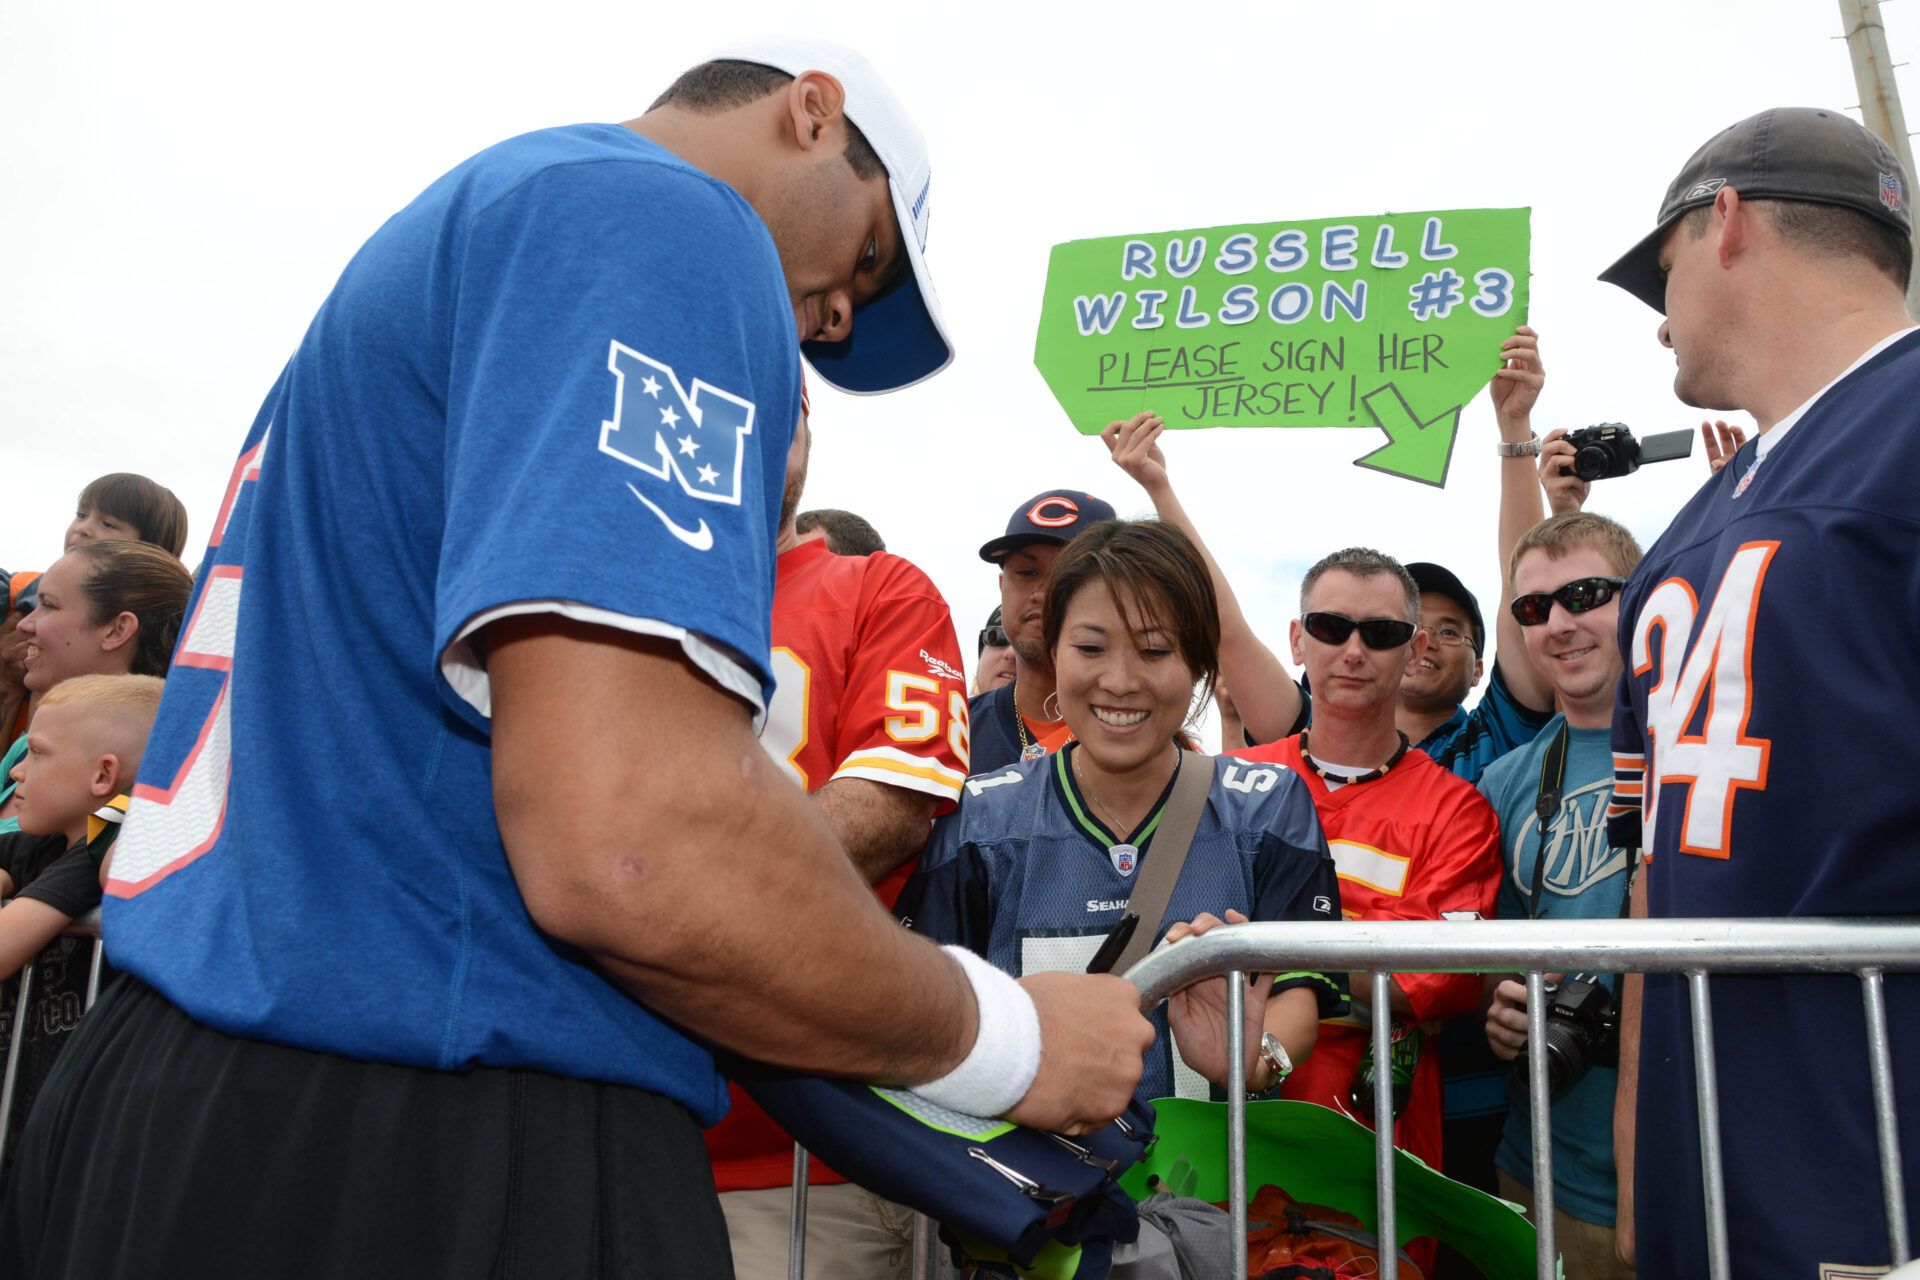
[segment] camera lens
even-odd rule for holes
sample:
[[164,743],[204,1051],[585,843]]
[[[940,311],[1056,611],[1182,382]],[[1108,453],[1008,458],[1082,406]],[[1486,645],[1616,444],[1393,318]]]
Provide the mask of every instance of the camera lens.
[[1600,446],[1592,445],[1580,448],[1576,453],[1572,466],[1574,472],[1579,478],[1590,482],[1607,476],[1611,459],[1608,450]]

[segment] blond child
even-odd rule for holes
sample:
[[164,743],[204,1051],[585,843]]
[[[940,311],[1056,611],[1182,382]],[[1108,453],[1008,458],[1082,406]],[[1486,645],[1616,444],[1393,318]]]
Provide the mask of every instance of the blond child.
[[48,691],[37,710],[28,735],[28,750],[11,775],[18,784],[20,832],[0,837],[0,895],[9,899],[0,910],[0,979],[24,967],[75,918],[99,904],[103,860],[138,769],[164,684],[159,677],[139,675],[88,675],[67,679]]

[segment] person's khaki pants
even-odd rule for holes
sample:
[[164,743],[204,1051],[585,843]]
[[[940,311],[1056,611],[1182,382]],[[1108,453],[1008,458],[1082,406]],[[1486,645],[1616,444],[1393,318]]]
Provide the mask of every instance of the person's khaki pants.
[[[1556,1244],[1562,1259],[1566,1280],[1632,1280],[1634,1269],[1619,1259],[1615,1249],[1615,1233],[1613,1227],[1590,1223],[1570,1215],[1556,1206],[1554,1214]],[[1529,1221],[1538,1222],[1532,1189],[1502,1170],[1496,1170],[1500,1197],[1524,1205]]]
[[[823,1280],[909,1280],[911,1265],[913,1212],[850,1183],[809,1186],[805,1274]],[[791,1228],[791,1191],[788,1187],[723,1193],[718,1197],[726,1219],[737,1280],[787,1280]]]

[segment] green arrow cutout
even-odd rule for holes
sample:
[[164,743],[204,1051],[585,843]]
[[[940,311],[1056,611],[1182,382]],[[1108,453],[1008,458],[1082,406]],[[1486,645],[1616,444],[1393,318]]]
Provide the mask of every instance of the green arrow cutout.
[[1455,406],[1422,423],[1395,384],[1389,384],[1362,396],[1362,403],[1388,438],[1388,443],[1359,459],[1353,465],[1444,488],[1462,406]]

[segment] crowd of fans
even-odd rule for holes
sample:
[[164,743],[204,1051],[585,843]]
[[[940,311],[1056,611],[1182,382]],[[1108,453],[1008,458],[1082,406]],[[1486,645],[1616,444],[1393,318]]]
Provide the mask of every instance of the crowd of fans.
[[[1499,440],[1498,602],[1487,612],[1452,568],[1351,543],[1364,529],[1301,529],[1316,552],[1285,637],[1256,634],[1230,581],[1175,491],[1163,422],[1149,411],[1105,429],[1106,453],[1157,512],[1132,521],[1086,490],[1043,487],[980,546],[1002,598],[979,632],[973,676],[940,590],[851,512],[801,512],[813,426],[791,347],[843,390],[895,390],[952,358],[921,257],[929,166],[917,130],[852,50],[771,38],[689,71],[639,120],[530,134],[473,159],[386,225],[354,260],[248,436],[196,585],[180,501],[144,476],[110,475],[85,488],[58,560],[9,577],[0,640],[0,723],[11,728],[0,798],[0,969],[37,962],[24,1130],[0,1205],[0,1243],[39,1275],[269,1274],[320,1239],[402,1274],[714,1274],[775,1275],[784,1267],[791,1141],[716,1076],[713,1047],[785,1069],[910,1086],[926,1106],[1082,1137],[1140,1098],[1216,1098],[1237,1068],[1253,1092],[1340,1110],[1452,1177],[1536,1205],[1522,1081],[1542,1069],[1515,975],[1279,971],[1252,979],[1243,1063],[1230,1063],[1225,979],[1199,981],[1143,1019],[1134,988],[1101,967],[1242,921],[1589,919],[1652,914],[1811,914],[1767,857],[1814,846],[1834,867],[1812,905],[1858,916],[1911,906],[1909,883],[1872,855],[1911,832],[1839,812],[1808,830],[1787,786],[1764,795],[1769,758],[1829,783],[1872,775],[1880,761],[1781,725],[1750,741],[1748,679],[1814,681],[1842,719],[1911,674],[1901,653],[1847,651],[1875,680],[1848,682],[1789,647],[1752,649],[1761,588],[1809,598],[1837,571],[1804,548],[1848,545],[1890,610],[1912,609],[1910,469],[1869,467],[1860,429],[1910,412],[1909,223],[1897,162],[1825,112],[1770,111],[1719,135],[1675,182],[1657,229],[1607,276],[1664,311],[1683,401],[1747,408],[1767,435],[1702,423],[1713,479],[1647,556],[1667,575],[1649,601],[1635,538],[1595,512],[1565,433],[1532,430],[1545,371],[1528,326],[1485,355]],[[1597,1065],[1554,1078],[1552,1204],[1569,1277],[1629,1272],[1636,1220],[1658,1227],[1660,1275],[1692,1274],[1701,1239],[1687,1099],[1676,986],[1555,974],[1553,1009]],[[1807,1040],[1858,1048],[1822,987],[1730,984],[1721,1041],[1748,1048],[1727,1094],[1814,1089],[1822,1124],[1864,1092],[1861,1071],[1811,1060]],[[906,1275],[909,1215],[816,1163],[808,1251],[825,1275]],[[1744,1275],[1785,1251],[1756,1228],[1768,1192],[1755,1153],[1827,1139],[1779,1111],[1726,1129]],[[393,569],[392,613],[370,646],[306,570],[314,543]],[[83,1025],[70,924],[106,893],[105,944],[122,973]],[[1692,782],[1677,872],[1671,808],[1639,859],[1641,798],[1666,781]],[[1853,1159],[1809,1221],[1864,1252]],[[1770,804],[1725,881],[1735,795]],[[1737,510],[1770,448],[1833,393],[1789,454]],[[683,275],[697,245],[701,282],[635,317],[634,298]],[[801,407],[794,431],[750,430],[753,404]],[[1410,1250],[1423,1276],[1464,1273],[1428,1239]],[[1392,1027],[1384,1062],[1364,1031],[1382,991]],[[1672,1204],[1629,1204],[1636,1158],[1644,1187],[1675,1183]],[[1218,756],[1193,736],[1210,697],[1222,711]],[[885,320],[880,344],[851,344],[853,311]],[[1725,530],[1752,513],[1770,536],[1737,543]],[[1681,755],[1647,770],[1658,734]],[[558,503],[576,518],[535,538]],[[1622,604],[1641,629],[1622,653]],[[111,1210],[119,1238],[81,1214]]]
[[[1234,590],[1173,490],[1157,417],[1144,413],[1104,434],[1114,465],[1144,488],[1158,518],[1122,521],[1108,502],[1078,490],[1049,490],[1022,505],[981,556],[998,567],[1002,601],[981,626],[962,725],[937,786],[869,769],[877,794],[915,795],[894,838],[848,849],[915,931],[972,948],[1012,973],[1084,968],[1125,899],[1209,696],[1223,713],[1210,812],[1172,912],[1179,937],[1231,920],[1446,918],[1622,914],[1628,861],[1602,834],[1611,768],[1605,733],[1620,667],[1613,596],[1640,553],[1622,526],[1580,509],[1588,493],[1557,430],[1530,456],[1502,459],[1501,582],[1491,680],[1476,707],[1463,706],[1486,672],[1489,635],[1479,603],[1451,570],[1358,547],[1333,551],[1308,572],[1286,643],[1292,668],[1248,624]],[[0,647],[0,713],[14,728],[0,791],[0,965],[13,974],[38,955],[26,1098],[79,1018],[84,971],[63,928],[94,906],[191,589],[180,500],[145,476],[106,475],[82,492],[63,556],[41,573],[12,573]],[[1395,1141],[1455,1177],[1531,1202],[1525,1110],[1496,1113],[1488,1142],[1443,1102],[1439,1031],[1452,1018],[1501,1060],[1525,1050],[1524,990],[1513,977],[1393,976]],[[944,602],[861,516],[841,510],[794,511],[806,473],[805,429],[790,465],[781,582],[807,542],[918,585],[882,598],[855,588],[846,646],[805,677],[810,725],[832,730],[817,778],[795,773],[832,814],[820,784],[848,776],[864,663],[895,657],[878,638],[912,612],[911,638],[957,683],[962,658]],[[1247,1077],[1262,1095],[1313,1100],[1372,1123],[1364,974],[1289,973],[1259,987],[1254,1003],[1265,1037]],[[1611,1155],[1612,1071],[1599,1068],[1556,1105],[1556,1196],[1563,1241],[1612,1236],[1615,1195]],[[1218,1096],[1226,1077],[1223,1001],[1196,987],[1163,1008],[1139,1096]],[[780,1137],[748,1159],[733,1145],[736,1117],[715,1141],[716,1166],[752,1171],[722,1186],[744,1275],[784,1257],[789,1147]],[[876,1232],[881,1248],[846,1260],[867,1275],[904,1267],[907,1215],[875,1196],[847,1187],[863,1203],[837,1225],[816,1199],[820,1251]],[[1525,443],[1543,380],[1534,333],[1523,326],[1502,350],[1493,397],[1503,439]],[[1531,794],[1540,755],[1557,735],[1571,735],[1563,809],[1540,820]],[[821,607],[818,595],[775,615],[775,644],[800,644],[797,618]],[[1704,424],[1714,463],[1731,453],[1725,424]],[[1618,1269],[1608,1243],[1579,1275]],[[822,1165],[814,1175],[829,1196],[836,1177]],[[1412,1255],[1431,1270],[1432,1244]]]

